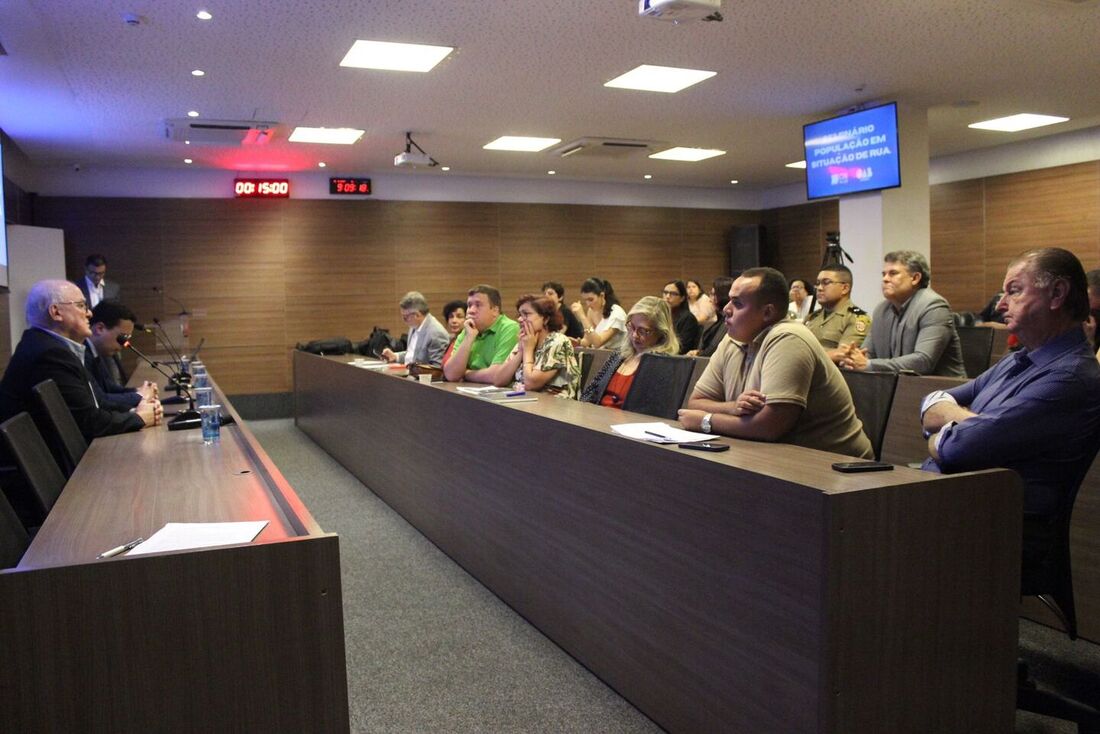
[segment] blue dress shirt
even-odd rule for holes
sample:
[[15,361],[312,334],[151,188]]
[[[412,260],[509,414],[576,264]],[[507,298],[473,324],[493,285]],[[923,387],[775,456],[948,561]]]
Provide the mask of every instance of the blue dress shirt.
[[1024,513],[1050,514],[1056,511],[1065,495],[1081,479],[1095,457],[1097,438],[1100,434],[1100,365],[1080,328],[1071,329],[1034,351],[1022,350],[1008,356],[974,380],[948,391],[960,405],[979,415],[944,428],[938,445],[940,460],[926,459],[922,469],[947,473],[1002,467],[1013,469],[1024,479]]

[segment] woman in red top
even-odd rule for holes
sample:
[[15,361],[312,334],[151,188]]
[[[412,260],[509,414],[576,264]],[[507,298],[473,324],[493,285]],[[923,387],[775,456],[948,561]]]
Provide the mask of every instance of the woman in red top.
[[582,401],[597,403],[608,407],[621,408],[630,388],[643,353],[649,352],[678,355],[679,345],[673,326],[671,312],[668,304],[660,298],[648,296],[638,301],[629,312],[626,323],[627,341],[620,351],[613,355],[590,382],[580,397]]

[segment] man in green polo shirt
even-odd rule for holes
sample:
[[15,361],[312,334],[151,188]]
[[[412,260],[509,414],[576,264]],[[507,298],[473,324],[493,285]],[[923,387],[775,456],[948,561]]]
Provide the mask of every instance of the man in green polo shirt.
[[488,285],[477,285],[468,292],[466,318],[463,331],[457,336],[451,356],[444,364],[443,369],[446,379],[453,382],[462,381],[492,383],[493,373],[485,368],[505,361],[517,344],[519,329],[518,323],[501,313],[501,298],[498,290]]

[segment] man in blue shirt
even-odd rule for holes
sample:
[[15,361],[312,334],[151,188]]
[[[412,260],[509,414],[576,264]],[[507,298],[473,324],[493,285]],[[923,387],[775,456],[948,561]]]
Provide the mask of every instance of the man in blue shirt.
[[1021,253],[1009,266],[997,311],[1004,315],[1008,330],[1017,337],[1023,349],[1007,356],[976,379],[954,389],[931,393],[922,404],[922,424],[929,439],[929,455],[923,468],[950,473],[1005,466],[1018,472],[1025,483],[1024,514],[1052,515],[1060,510],[1065,499],[1078,485],[1095,457],[1100,439],[1100,367],[1081,326],[1090,313],[1083,266],[1073,254],[1060,248],[1042,248]]

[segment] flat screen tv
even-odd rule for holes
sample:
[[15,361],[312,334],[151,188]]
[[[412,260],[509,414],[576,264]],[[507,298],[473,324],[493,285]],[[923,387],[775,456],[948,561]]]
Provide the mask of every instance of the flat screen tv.
[[893,188],[901,186],[898,141],[897,106],[894,102],[805,125],[804,134],[807,198],[811,200],[848,194]]

